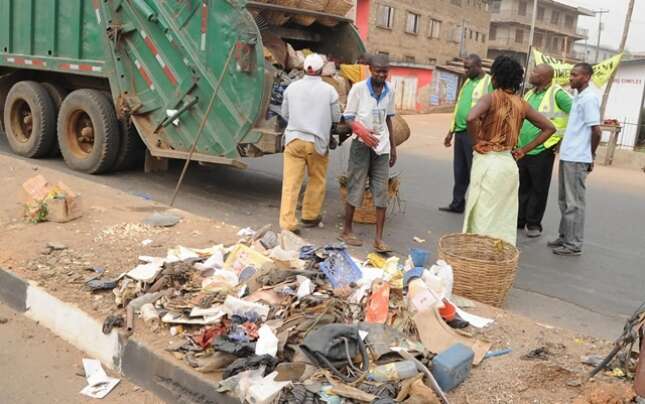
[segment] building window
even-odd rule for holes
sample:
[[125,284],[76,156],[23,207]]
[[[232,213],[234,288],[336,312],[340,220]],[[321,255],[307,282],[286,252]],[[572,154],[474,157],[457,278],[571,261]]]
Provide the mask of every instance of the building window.
[[377,54],[383,56],[389,57],[390,54],[388,53],[390,52],[378,51]]
[[394,16],[394,8],[387,6],[383,5],[379,5],[377,12],[377,26],[384,28],[391,29],[393,28]]
[[435,39],[439,39],[441,35],[441,27],[442,23],[440,20],[432,19],[431,18],[429,25],[429,37]]
[[543,34],[539,33],[535,33],[534,36],[533,46],[541,48],[543,43]]
[[538,6],[537,13],[537,20],[542,21],[544,20],[545,10],[545,8],[543,7]]
[[413,56],[404,56],[404,62],[407,63],[413,64],[417,62],[415,62],[415,57]]
[[490,13],[498,13],[500,12],[501,4],[501,0],[491,0],[488,5]]
[[453,5],[460,6],[462,5],[462,0],[451,0],[451,2]]
[[469,29],[469,39],[471,39],[472,41],[473,37],[473,30],[471,29]]
[[436,65],[437,63],[437,59],[435,58],[429,58],[428,61],[429,64],[432,65]]
[[571,15],[566,15],[565,18],[565,23],[566,27],[571,28],[575,27],[574,26],[574,17]]
[[497,27],[495,26],[491,26],[489,32],[489,38],[491,41],[495,41],[496,39],[496,35]]
[[518,43],[523,43],[524,41],[524,31],[521,29],[516,29],[515,36],[515,42]]
[[519,4],[518,11],[518,15],[522,16],[526,16],[527,14],[528,3],[525,1],[520,1]]
[[551,24],[555,25],[559,25],[560,21],[560,12],[555,10],[552,10],[551,19]]
[[553,51],[557,51],[559,48],[560,47],[559,42],[559,38],[557,37],[553,37],[552,44],[552,49]]
[[484,43],[486,42],[486,35],[487,34],[483,33],[481,35],[481,42]]
[[406,32],[412,34],[418,34],[420,25],[421,16],[417,14],[408,11],[407,15],[406,28]]
[[476,32],[475,37],[475,41],[479,42],[480,38],[480,33],[478,32]]

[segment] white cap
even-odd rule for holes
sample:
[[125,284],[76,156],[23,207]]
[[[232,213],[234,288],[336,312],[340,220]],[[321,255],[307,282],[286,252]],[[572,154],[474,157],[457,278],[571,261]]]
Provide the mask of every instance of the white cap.
[[304,68],[306,73],[311,74],[315,73],[321,70],[324,66],[325,62],[322,56],[314,53],[306,57],[304,64]]

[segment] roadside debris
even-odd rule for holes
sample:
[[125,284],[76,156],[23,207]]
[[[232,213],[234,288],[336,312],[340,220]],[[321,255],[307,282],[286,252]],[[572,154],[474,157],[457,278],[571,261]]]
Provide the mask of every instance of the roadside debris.
[[86,379],[88,384],[80,393],[86,396],[93,398],[101,399],[107,396],[116,386],[121,380],[114,378],[108,376],[103,369],[100,361],[93,359],[83,359],[83,365]]
[[156,227],[172,227],[176,225],[180,222],[181,218],[179,216],[166,212],[155,212],[143,221],[145,225]]

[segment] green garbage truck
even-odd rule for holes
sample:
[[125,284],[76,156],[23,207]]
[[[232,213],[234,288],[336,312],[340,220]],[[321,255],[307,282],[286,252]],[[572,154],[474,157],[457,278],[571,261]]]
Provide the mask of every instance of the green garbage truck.
[[9,146],[14,153],[31,159],[61,154],[68,166],[79,171],[97,174],[128,168],[144,153],[151,159],[191,159],[197,162],[227,164],[244,167],[243,158],[282,152],[282,129],[268,113],[279,71],[266,55],[265,36],[269,34],[289,44],[288,50],[310,49],[343,63],[352,63],[366,50],[350,19],[324,11],[298,8],[299,1],[192,0],[0,0],[0,115]]

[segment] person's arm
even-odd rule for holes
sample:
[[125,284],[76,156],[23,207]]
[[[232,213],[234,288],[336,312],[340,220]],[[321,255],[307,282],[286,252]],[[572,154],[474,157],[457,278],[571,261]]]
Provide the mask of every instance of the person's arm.
[[571,96],[565,90],[561,89],[557,91],[555,98],[557,104],[559,108],[568,114],[570,113],[573,101]]
[[[584,109],[585,123],[591,127],[591,153],[594,160],[595,158],[596,151],[600,143],[602,133],[600,127],[601,120],[600,111],[600,102],[599,98],[594,96],[587,100],[583,105]],[[592,162],[589,166],[589,172],[593,171],[594,167],[593,159]]]
[[542,130],[534,140],[523,147],[513,150],[513,155],[516,160],[523,158],[526,154],[538,146],[542,144],[555,133],[556,129],[552,122],[543,115],[532,108],[531,106],[527,105],[526,119],[539,129]]
[[397,160],[398,156],[393,127],[392,120],[396,113],[395,98],[393,94],[393,88],[390,88],[391,92],[390,94],[386,120],[386,124],[388,129],[389,134],[390,148],[390,167],[394,166]]
[[283,94],[283,102],[281,108],[282,116],[284,120],[288,121],[289,119],[289,113],[288,96],[288,92],[289,88],[287,87]]
[[333,123],[337,123],[340,122],[341,116],[341,111],[339,101],[339,96],[336,90],[332,88],[332,90],[330,109],[332,121]]
[[490,94],[485,94],[479,101],[471,110],[468,115],[467,119],[468,131],[469,135],[473,137],[474,143],[477,143],[478,137],[478,132],[480,120],[489,110],[491,105],[492,97]]

